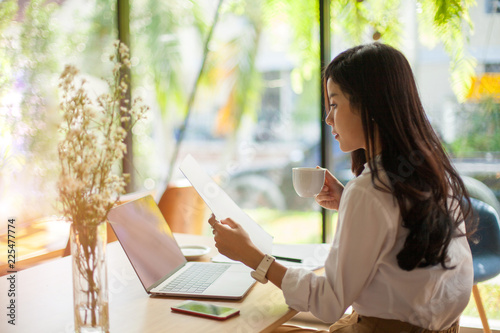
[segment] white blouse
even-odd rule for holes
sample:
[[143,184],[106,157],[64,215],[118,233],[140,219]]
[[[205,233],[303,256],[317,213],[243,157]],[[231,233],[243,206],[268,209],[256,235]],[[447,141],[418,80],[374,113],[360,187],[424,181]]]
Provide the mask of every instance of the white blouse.
[[[351,305],[358,314],[366,316],[398,320],[431,330],[442,330],[448,328],[457,320],[468,303],[473,283],[473,273],[472,258],[469,246],[465,237],[454,238],[448,247],[449,265],[456,268],[445,270],[439,265],[406,271],[399,268],[396,257],[402,248],[409,230],[401,226],[400,210],[392,194],[375,189],[372,183],[369,167],[365,164],[365,169],[360,176],[350,181],[344,189],[340,203],[338,225],[332,247],[325,264],[325,276],[319,276],[307,270],[296,268],[289,268],[282,282],[282,289],[287,303],[290,307],[299,311],[309,311],[318,318],[331,324],[341,318],[347,308]],[[381,177],[384,171],[379,171]]]

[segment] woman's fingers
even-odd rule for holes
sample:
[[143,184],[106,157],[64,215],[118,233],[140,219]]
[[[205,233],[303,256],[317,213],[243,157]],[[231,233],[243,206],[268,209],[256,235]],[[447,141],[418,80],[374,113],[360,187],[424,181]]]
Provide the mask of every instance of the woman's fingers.
[[[328,209],[338,209],[340,201],[344,186],[341,183],[329,170],[325,170],[325,179],[324,184],[320,192],[315,198],[315,201],[321,206]],[[320,168],[318,165],[316,168]]]
[[214,214],[211,214],[210,218],[209,218],[208,222],[212,227],[213,229],[214,225],[215,224],[219,223],[219,222],[216,218]]
[[228,219],[221,220],[221,223],[230,227],[233,228],[233,229],[239,227],[237,226],[239,225],[230,218],[226,218]]
[[237,228],[238,226],[239,225],[230,218],[227,218],[223,220],[219,221],[216,218],[214,214],[211,214],[211,215],[208,221],[212,228],[216,228],[216,225],[220,225],[221,224],[229,226],[231,228]]
[[239,224],[238,224],[231,219],[229,218],[223,220],[215,222],[212,226],[213,230],[213,234],[226,237],[230,234],[234,236],[231,237],[235,237],[235,235],[240,233]]
[[335,176],[328,170],[326,170],[325,175],[325,183],[330,184],[328,185],[334,184],[338,181],[337,180]]
[[231,219],[229,218],[219,221],[215,220],[215,223],[211,224],[212,228],[216,231],[236,229],[238,228],[239,224],[238,224]]
[[237,223],[228,217],[227,219],[222,220],[218,223],[213,223],[215,245],[221,254],[225,255],[231,259],[239,261],[244,261],[246,253],[247,253],[249,248],[254,246],[245,230]]

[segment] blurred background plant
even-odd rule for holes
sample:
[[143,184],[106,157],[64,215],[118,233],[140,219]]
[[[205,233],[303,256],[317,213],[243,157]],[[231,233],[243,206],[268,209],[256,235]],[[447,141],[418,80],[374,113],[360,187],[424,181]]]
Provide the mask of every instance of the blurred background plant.
[[496,99],[492,96],[486,96],[478,103],[463,104],[460,110],[459,118],[462,124],[461,128],[461,132],[458,137],[451,145],[452,152],[459,155],[470,154],[481,152],[500,152],[500,105]]
[[[46,4],[39,0],[27,2],[22,10],[18,6],[17,1],[8,0],[0,3],[1,22],[0,61],[2,65],[0,87],[1,108],[0,106],[1,147],[2,157],[0,173],[1,181],[0,189],[2,197],[1,204],[3,212],[12,207],[20,208],[21,203],[25,208],[28,202],[32,211],[25,209],[23,217],[30,218],[53,211],[53,207],[39,200],[44,194],[54,199],[55,193],[54,183],[56,176],[56,147],[59,113],[56,102],[57,85],[52,76],[58,68],[58,57],[62,55],[55,52],[54,42],[58,33],[52,18],[58,5],[54,3]],[[18,189],[31,189],[26,191]]]

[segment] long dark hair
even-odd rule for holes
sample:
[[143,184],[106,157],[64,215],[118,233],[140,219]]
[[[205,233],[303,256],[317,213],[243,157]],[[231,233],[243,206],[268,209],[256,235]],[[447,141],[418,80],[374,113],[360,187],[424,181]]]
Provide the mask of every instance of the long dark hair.
[[[352,108],[360,113],[366,141],[366,151],[362,149],[351,152],[352,170],[358,177],[364,169],[364,165],[367,161],[371,171],[372,182],[377,189],[391,192],[397,201],[402,217],[402,225],[409,230],[404,246],[397,256],[399,268],[409,271],[416,268],[441,264],[443,268],[452,268],[447,265],[447,250],[452,238],[465,235],[457,229],[461,222],[471,216],[470,200],[463,182],[453,167],[423,109],[410,65],[402,53],[392,47],[378,43],[353,47],[339,54],[327,67],[324,72],[324,90],[328,79],[333,80],[348,97]],[[374,158],[366,158],[376,156],[375,138],[378,134],[381,147],[380,162],[387,177],[381,177]]]

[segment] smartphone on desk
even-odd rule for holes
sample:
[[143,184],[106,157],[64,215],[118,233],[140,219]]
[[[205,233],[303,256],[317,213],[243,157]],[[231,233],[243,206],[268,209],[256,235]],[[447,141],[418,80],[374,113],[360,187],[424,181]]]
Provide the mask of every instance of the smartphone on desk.
[[239,310],[234,308],[216,305],[204,302],[194,301],[186,301],[182,303],[172,307],[171,306],[171,311],[188,314],[219,320],[224,320],[236,315],[240,312]]

